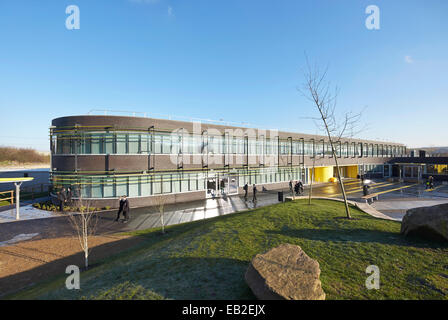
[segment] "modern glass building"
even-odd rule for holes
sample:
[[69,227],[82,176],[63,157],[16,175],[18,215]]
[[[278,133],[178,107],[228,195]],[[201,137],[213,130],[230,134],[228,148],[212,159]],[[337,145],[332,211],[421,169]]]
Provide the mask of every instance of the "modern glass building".
[[[332,149],[327,138],[323,136],[205,123],[136,117],[84,115],[58,118],[53,120],[50,130],[51,156],[51,180],[55,191],[67,185],[78,191],[75,196],[94,201],[97,206],[116,206],[118,196],[125,195],[129,196],[133,206],[153,205],[155,196],[163,196],[170,203],[201,199],[213,196],[239,194],[246,183],[261,185],[270,190],[287,186],[290,180],[301,180],[307,185],[311,178],[311,167],[315,167],[314,182],[328,182],[330,178],[336,176]],[[343,139],[336,142],[334,152],[342,169],[340,175],[351,179],[363,174],[373,177],[390,177],[393,170],[391,159],[407,157],[407,149],[403,144],[357,139]]]

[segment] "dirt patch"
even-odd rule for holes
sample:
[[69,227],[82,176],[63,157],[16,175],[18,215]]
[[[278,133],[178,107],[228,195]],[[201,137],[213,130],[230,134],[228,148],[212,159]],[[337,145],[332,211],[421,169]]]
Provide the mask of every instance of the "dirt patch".
[[[62,237],[58,238],[24,241],[13,245],[0,247],[0,296],[10,294],[35,283],[58,275],[65,274],[66,267],[72,264],[83,268],[84,264],[83,255],[77,238],[73,237]],[[103,236],[92,237],[90,241],[92,250],[89,257],[89,263],[93,265],[99,260],[120,252],[137,244],[141,239],[137,237],[111,235]]]

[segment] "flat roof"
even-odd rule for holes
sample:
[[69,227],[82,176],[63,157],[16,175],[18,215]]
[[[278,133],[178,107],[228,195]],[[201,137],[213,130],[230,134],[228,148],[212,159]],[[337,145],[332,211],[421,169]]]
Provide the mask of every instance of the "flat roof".
[[0,178],[0,183],[6,183],[23,182],[30,181],[34,180],[34,177],[20,177],[16,178]]

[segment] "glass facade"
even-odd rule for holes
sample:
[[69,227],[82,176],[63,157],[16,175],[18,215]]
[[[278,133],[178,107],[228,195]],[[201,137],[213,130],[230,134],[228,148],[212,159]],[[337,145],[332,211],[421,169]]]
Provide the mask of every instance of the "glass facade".
[[425,173],[427,174],[434,175],[448,175],[448,165],[436,164],[427,164],[425,169]]
[[206,190],[206,181],[212,177],[231,175],[238,178],[238,184],[241,188],[245,183],[252,184],[287,182],[291,180],[297,180],[301,179],[305,182],[305,170],[301,167],[287,167],[283,168],[234,169],[231,171],[225,171],[208,172],[204,171],[196,172],[179,172],[144,174],[118,175],[100,175],[94,176],[72,175],[52,173],[53,186],[58,189],[64,186],[71,186],[73,190],[80,190],[81,194],[83,198],[114,198],[123,195],[127,195],[130,197],[140,197],[161,194],[177,193]]
[[[247,136],[213,135],[206,131],[201,135],[192,135],[181,131],[170,133],[158,131],[135,131],[123,129],[110,131],[109,127],[102,130],[89,128],[79,131],[74,129],[64,130],[52,129],[51,136],[52,155],[89,155],[122,154],[132,155],[183,154],[220,155],[224,154],[247,155],[293,155],[333,158],[333,149],[328,140],[298,139],[289,138],[281,140],[277,137],[269,138],[263,135],[258,137]],[[73,190],[77,189],[84,198],[115,198],[125,194],[131,197],[143,197],[161,194],[168,194],[201,191],[207,191],[207,181],[217,176],[222,177],[234,176],[237,180],[237,185],[241,187],[245,184],[268,184],[300,179],[307,183],[308,170],[304,170],[302,159],[299,166],[259,168],[245,168],[205,170],[185,171],[129,173],[111,171],[93,175],[89,174],[52,171],[51,176],[54,187],[71,186]],[[339,158],[376,157],[388,157],[406,155],[406,148],[402,146],[366,143],[356,141],[333,141],[334,154]],[[387,171],[385,165],[364,165],[364,172],[380,174]],[[447,174],[447,166],[428,165],[426,171],[433,174]]]
[[[81,134],[53,134],[53,154],[178,154],[201,154],[205,153],[214,154],[244,154],[257,155],[264,154],[299,155],[324,157],[322,156],[332,157],[331,143],[321,140],[317,141],[312,140],[308,141],[301,139],[268,139],[263,136],[257,138],[245,137],[207,135],[197,136],[179,133],[167,134],[157,132],[153,134],[148,133],[104,132],[86,132]],[[337,141],[333,143],[337,157],[351,157],[404,156],[407,148],[400,146],[347,142]]]

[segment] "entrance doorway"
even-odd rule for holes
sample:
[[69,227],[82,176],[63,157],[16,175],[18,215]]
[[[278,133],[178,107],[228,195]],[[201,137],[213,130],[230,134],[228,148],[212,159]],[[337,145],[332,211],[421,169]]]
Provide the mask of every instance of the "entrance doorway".
[[420,166],[410,165],[404,165],[403,167],[402,174],[402,178],[406,181],[420,181],[422,178],[422,169]]
[[234,174],[216,174],[207,178],[207,182],[206,197],[209,198],[213,198],[218,197],[238,194],[238,176]]

